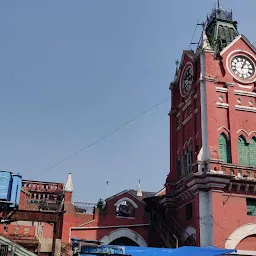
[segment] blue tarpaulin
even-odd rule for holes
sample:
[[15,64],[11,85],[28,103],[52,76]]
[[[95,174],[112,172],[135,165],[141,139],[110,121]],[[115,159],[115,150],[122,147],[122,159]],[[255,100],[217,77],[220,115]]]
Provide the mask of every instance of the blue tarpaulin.
[[213,247],[198,247],[186,246],[175,249],[164,248],[142,247],[126,246],[118,245],[120,246],[114,245],[100,245],[100,243],[95,243],[95,241],[91,241],[72,238],[72,248],[74,255],[81,256],[87,255],[94,256],[108,255],[131,256],[182,256],[186,255],[193,256],[215,256],[228,254],[235,253],[237,250],[221,249]]
[[129,254],[133,256],[181,256],[185,255],[194,256],[214,256],[233,253],[237,250],[220,249],[213,247],[192,247],[186,246],[175,249],[161,248],[140,247],[131,247],[125,246],[125,254]]

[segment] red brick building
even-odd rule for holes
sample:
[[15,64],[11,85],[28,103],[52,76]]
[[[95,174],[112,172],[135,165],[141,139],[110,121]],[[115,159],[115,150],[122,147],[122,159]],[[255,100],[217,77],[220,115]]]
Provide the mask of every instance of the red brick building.
[[65,188],[64,210],[65,210],[63,225],[62,242],[68,244],[71,238],[79,238],[84,239],[99,240],[106,244],[121,244],[141,246],[147,246],[148,244],[149,220],[148,215],[145,211],[145,204],[143,200],[145,198],[153,195],[156,193],[142,192],[139,183],[137,191],[133,190],[125,190],[103,201],[99,201],[98,205],[92,205],[80,203],[72,203],[72,197],[73,187],[70,173]]
[[[170,172],[166,181],[166,194],[157,198],[155,204],[151,201],[152,220],[161,235],[162,231],[158,229],[159,224],[168,226],[165,233],[172,238],[172,242],[162,234],[163,240],[167,246],[172,246],[176,238],[180,245],[194,243],[199,246],[215,246],[225,248],[236,248],[246,255],[256,255],[256,113],[256,49],[244,35],[239,34],[236,23],[232,18],[232,11],[215,8],[207,19],[203,27],[201,42],[196,50],[185,50],[176,71],[175,78],[170,86],[172,102],[170,114]],[[165,215],[161,214],[165,208]]]
[[[70,172],[65,185],[61,183],[47,182],[24,180],[22,182],[19,210],[37,211],[46,212],[64,212],[62,221],[61,239],[57,239],[56,244],[57,251],[65,252],[69,256],[69,245],[72,237],[77,238],[93,240],[100,240],[106,244],[120,244],[142,246],[147,246],[149,242],[149,237],[150,223],[148,214],[145,211],[145,203],[143,200],[148,197],[155,195],[155,193],[141,191],[139,183],[137,190],[126,190],[96,204],[77,202],[72,202],[73,187],[72,178]],[[20,221],[9,224],[1,225],[0,233],[15,242],[27,248],[31,251],[40,252],[40,255],[48,255],[52,250],[53,232],[54,228],[52,224],[44,222]]]
[[[14,242],[15,242],[34,252],[39,252],[40,250],[40,255],[49,255],[52,249],[53,233],[53,224],[48,223],[44,222],[32,221],[16,221],[18,222],[12,222],[10,225],[4,224],[0,226],[0,233]],[[36,181],[26,180],[22,180],[22,188],[20,198],[19,210],[26,210],[31,212],[40,210],[45,211],[62,211],[63,207],[64,189],[63,183],[47,182]],[[61,245],[61,241],[57,239],[56,246],[60,249]]]

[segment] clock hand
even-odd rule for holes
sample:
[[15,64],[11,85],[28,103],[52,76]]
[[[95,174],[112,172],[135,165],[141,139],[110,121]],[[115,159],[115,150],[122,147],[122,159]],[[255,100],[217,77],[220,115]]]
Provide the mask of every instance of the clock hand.
[[246,61],[247,60],[244,60],[242,66],[242,70],[244,68]]

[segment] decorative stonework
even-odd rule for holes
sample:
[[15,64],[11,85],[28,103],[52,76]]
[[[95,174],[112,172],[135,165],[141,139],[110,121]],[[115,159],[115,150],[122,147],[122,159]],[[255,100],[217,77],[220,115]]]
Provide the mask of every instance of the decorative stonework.
[[234,90],[234,94],[237,95],[246,96],[256,98],[256,93],[255,92],[251,92],[239,90]]
[[113,205],[115,206],[119,205],[121,202],[126,201],[130,203],[134,208],[138,208],[138,206],[134,201],[127,197],[125,197],[120,199]]
[[148,246],[147,243],[143,237],[134,231],[130,229],[126,228],[119,228],[121,229],[117,229],[111,232],[107,235],[102,238],[101,241],[102,242],[105,244],[109,244],[113,241],[119,238],[124,237],[128,238],[135,242],[136,243],[141,247],[146,247]]
[[226,242],[225,247],[225,248],[229,249],[233,249],[244,239],[249,236],[256,235],[256,224],[254,223],[251,223],[244,225],[236,229],[229,237]]
[[190,114],[182,123],[182,125],[184,125],[188,123],[192,118],[192,114]]
[[229,104],[228,103],[224,103],[216,102],[217,107],[220,108],[225,108],[225,109],[229,108]]
[[251,107],[245,106],[235,105],[235,109],[239,111],[254,112],[256,112],[256,108],[255,107]]
[[220,87],[216,87],[216,92],[220,92],[227,93],[228,91],[228,89],[226,88]]

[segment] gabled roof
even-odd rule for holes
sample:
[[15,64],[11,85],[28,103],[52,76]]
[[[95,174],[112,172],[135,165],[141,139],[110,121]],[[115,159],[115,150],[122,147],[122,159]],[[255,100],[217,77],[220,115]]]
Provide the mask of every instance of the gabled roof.
[[[195,61],[197,57],[193,50],[183,50],[182,56],[181,59],[178,70],[177,69],[175,77],[174,82],[178,82],[177,81],[179,78],[183,64],[185,56],[187,56],[191,59],[190,60],[194,62]],[[169,89],[171,89],[170,87]]]
[[240,35],[237,37],[228,45],[221,51],[220,55],[222,55],[229,49],[238,41],[241,39],[256,53],[256,47],[254,47],[254,46],[244,35]]
[[162,189],[155,194],[155,196],[158,196],[162,194],[163,192],[166,193],[166,187],[163,187]]
[[180,67],[179,67],[180,69],[182,64],[183,64],[185,56],[187,56],[193,61],[195,61],[196,57],[196,55],[193,50],[183,50],[182,57],[181,56]]
[[146,198],[154,196],[154,195],[157,193],[153,192],[142,191],[142,197],[138,197],[137,195],[137,191],[132,189],[127,192],[136,198],[141,201],[142,200]]
[[127,194],[129,194],[134,198],[140,201],[141,202],[143,202],[143,199],[154,196],[157,193],[153,192],[142,191],[142,197],[138,197],[137,195],[137,191],[133,189],[127,189],[129,190],[125,190],[114,195],[106,199],[105,201],[108,201],[113,199],[123,194],[129,193]]
[[169,89],[172,90],[173,86],[174,88],[179,78],[181,71],[182,66],[184,61],[185,56],[187,56],[192,60],[190,61],[195,61],[197,57],[197,56],[194,52],[193,50],[183,50],[182,56],[181,59],[179,66],[175,72],[175,76],[173,81],[170,84]]

